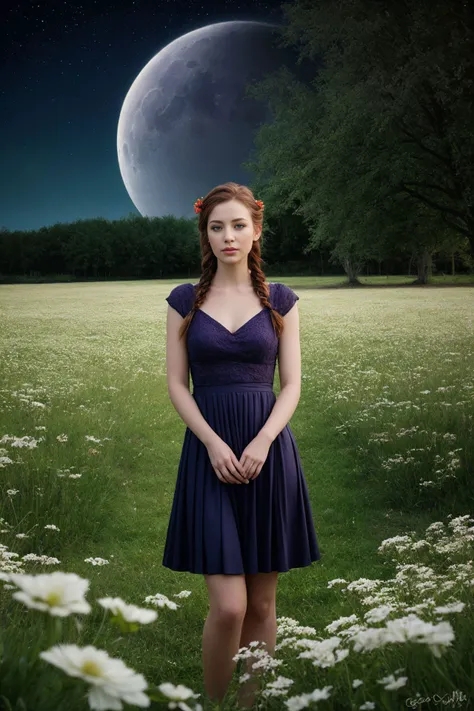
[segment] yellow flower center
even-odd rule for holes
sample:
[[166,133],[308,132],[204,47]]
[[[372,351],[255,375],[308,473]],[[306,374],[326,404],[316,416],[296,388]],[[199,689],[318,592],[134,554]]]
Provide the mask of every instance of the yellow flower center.
[[86,675],[99,677],[102,676],[102,671],[99,665],[95,662],[91,660],[87,660],[82,664],[81,671]]
[[57,592],[51,592],[46,596],[45,601],[50,607],[56,606],[61,602],[62,598],[61,594]]

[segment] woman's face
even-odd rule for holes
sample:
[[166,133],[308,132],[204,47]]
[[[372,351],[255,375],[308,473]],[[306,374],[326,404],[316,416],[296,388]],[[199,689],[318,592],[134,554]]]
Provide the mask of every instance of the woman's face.
[[[213,252],[218,259],[228,264],[239,262],[244,258],[247,263],[247,256],[251,250],[254,240],[260,237],[262,227],[254,228],[249,210],[239,200],[231,200],[215,206],[209,217],[207,227],[207,235]],[[227,247],[235,248],[236,252],[228,253],[222,251]]]

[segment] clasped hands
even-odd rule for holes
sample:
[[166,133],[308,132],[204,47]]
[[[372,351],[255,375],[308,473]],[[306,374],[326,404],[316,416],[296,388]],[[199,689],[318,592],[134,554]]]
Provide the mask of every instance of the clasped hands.
[[247,483],[258,476],[267,458],[272,439],[269,435],[261,430],[255,438],[245,447],[239,460],[237,458],[231,447],[218,435],[214,436],[206,445],[211,465],[219,480],[224,484]]
[[265,433],[261,431],[255,438],[251,440],[242,453],[239,462],[243,469],[244,476],[249,480],[255,479],[259,474],[267,458],[272,441],[270,437]]

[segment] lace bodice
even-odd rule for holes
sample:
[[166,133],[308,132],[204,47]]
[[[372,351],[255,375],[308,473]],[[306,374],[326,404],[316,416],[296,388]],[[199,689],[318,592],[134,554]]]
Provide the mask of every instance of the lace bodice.
[[[269,310],[264,308],[233,333],[202,310],[196,311],[187,333],[187,345],[188,361],[194,386],[249,382],[273,385],[278,349],[278,339],[274,332]],[[191,311],[193,305],[196,285],[191,283],[178,284],[165,299],[183,318]],[[284,316],[299,298],[291,288],[279,282],[269,282],[270,292],[269,300],[275,310]]]

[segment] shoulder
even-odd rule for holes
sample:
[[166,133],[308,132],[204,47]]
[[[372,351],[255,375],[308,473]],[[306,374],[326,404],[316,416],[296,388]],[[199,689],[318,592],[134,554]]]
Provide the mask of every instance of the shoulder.
[[193,285],[190,283],[184,283],[178,285],[171,290],[169,296],[183,301],[189,300],[193,291]]
[[280,282],[270,282],[271,290],[273,287],[273,295],[271,291],[273,299],[273,306],[282,316],[286,315],[299,298],[299,296],[288,286]]
[[166,298],[168,304],[178,311],[183,318],[191,311],[194,297],[194,286],[190,283],[183,283],[174,287]]
[[181,296],[185,296],[190,294],[194,288],[192,283],[185,283],[177,285],[170,293],[172,293]]

